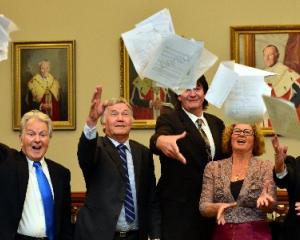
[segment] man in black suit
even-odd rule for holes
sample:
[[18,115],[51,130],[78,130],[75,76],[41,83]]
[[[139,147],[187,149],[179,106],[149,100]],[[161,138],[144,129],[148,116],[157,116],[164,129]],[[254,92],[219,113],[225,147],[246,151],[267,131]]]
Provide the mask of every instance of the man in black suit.
[[[220,119],[213,115],[203,112],[206,108],[208,104],[204,98],[208,89],[208,85],[204,76],[198,79],[196,88],[184,90],[178,97],[178,105],[176,110],[162,115],[158,118],[156,125],[155,133],[150,140],[150,149],[160,156],[161,168],[161,177],[157,187],[161,206],[162,222],[162,240],[195,240],[210,239],[212,228],[214,223],[212,219],[207,219],[201,216],[199,210],[199,202],[202,186],[202,178],[204,169],[208,161],[225,158],[221,153],[221,136],[224,128],[224,124]],[[197,123],[202,120],[202,124]]]
[[288,193],[289,199],[289,210],[284,222],[283,227],[283,231],[280,239],[299,240],[300,238],[300,182],[300,156],[295,158],[291,156],[287,156],[287,146],[280,145],[279,141],[276,135],[272,140],[273,147],[275,152],[275,161],[274,170],[273,174],[276,185],[280,188],[286,188]]
[[[97,86],[92,98],[90,110],[83,133],[80,139],[78,149],[78,159],[86,182],[87,194],[84,207],[80,210],[77,219],[75,230],[75,239],[78,240],[111,240],[116,239],[137,240],[158,239],[160,234],[160,220],[159,207],[155,198],[156,185],[154,171],[154,167],[152,155],[149,149],[135,141],[129,139],[129,134],[131,129],[133,118],[131,107],[126,100],[122,98],[116,99],[111,99],[103,103],[101,101],[102,88]],[[101,137],[97,137],[96,127],[99,117],[105,131],[105,136]]]
[[[68,169],[44,157],[47,151],[52,132],[52,123],[50,118],[45,114],[36,110],[27,113],[22,117],[20,138],[21,142],[21,152],[1,144],[0,147],[0,187],[1,191],[0,204],[0,240],[33,240],[38,239],[61,240],[72,240],[71,211],[70,174]],[[50,205],[44,205],[43,196],[40,190],[40,183],[36,177],[41,174],[47,186],[48,194],[46,198]]]

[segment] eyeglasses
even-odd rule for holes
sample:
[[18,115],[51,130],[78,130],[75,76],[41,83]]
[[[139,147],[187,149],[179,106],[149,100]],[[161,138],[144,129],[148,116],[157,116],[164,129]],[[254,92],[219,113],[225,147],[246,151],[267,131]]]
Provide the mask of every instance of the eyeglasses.
[[243,132],[244,136],[250,136],[254,135],[254,133],[252,129],[243,129],[243,130],[239,128],[234,128],[232,134],[235,135],[241,135]]

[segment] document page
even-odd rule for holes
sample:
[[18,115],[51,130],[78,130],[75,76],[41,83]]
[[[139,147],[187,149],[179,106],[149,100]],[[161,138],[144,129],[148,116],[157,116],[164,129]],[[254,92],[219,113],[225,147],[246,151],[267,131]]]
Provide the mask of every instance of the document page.
[[144,76],[149,78],[155,81],[164,86],[169,87],[180,86],[181,83],[184,77],[191,69],[197,58],[199,58],[203,48],[203,43],[190,41],[181,37],[176,35],[172,35],[165,39],[163,43],[159,47],[154,55],[152,59],[146,67],[144,72]]
[[294,138],[300,140],[300,124],[294,104],[292,102],[279,98],[272,97],[268,96],[263,96],[263,99],[267,108],[267,109],[272,125],[273,128],[276,133],[284,136]]

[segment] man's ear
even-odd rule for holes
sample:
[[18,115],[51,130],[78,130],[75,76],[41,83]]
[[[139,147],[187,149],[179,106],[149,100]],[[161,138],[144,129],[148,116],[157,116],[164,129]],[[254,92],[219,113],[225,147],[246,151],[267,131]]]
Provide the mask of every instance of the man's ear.
[[22,136],[22,134],[19,134],[19,138],[21,149],[23,147]]
[[177,97],[178,101],[180,101],[181,103],[182,97],[181,99],[181,95],[178,95]]

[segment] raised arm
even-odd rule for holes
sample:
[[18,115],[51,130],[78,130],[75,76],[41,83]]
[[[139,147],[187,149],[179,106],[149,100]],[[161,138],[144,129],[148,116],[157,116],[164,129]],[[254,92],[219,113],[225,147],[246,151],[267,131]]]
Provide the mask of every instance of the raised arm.
[[89,114],[86,121],[87,125],[91,128],[95,127],[97,124],[99,118],[100,118],[104,111],[104,107],[102,101],[101,103],[102,87],[100,86],[96,86],[96,88],[93,94],[91,101],[90,109]]
[[274,149],[275,155],[275,165],[274,167],[275,173],[281,173],[284,171],[285,167],[284,161],[287,155],[287,150],[288,148],[289,147],[280,145],[279,140],[277,136],[278,135],[275,135],[272,140],[272,144]]

